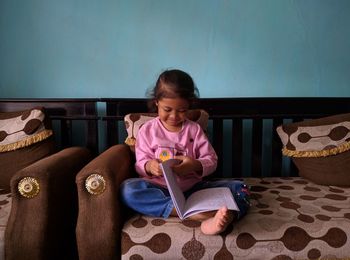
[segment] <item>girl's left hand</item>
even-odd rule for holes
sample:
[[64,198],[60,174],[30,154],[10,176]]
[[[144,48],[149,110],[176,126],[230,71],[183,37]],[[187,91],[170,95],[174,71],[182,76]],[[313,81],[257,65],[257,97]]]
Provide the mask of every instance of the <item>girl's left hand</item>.
[[193,158],[186,156],[175,156],[174,159],[177,159],[181,161],[180,163],[173,166],[172,168],[174,172],[181,176],[183,176],[191,172],[196,172],[200,174],[202,173],[202,164],[197,160]]

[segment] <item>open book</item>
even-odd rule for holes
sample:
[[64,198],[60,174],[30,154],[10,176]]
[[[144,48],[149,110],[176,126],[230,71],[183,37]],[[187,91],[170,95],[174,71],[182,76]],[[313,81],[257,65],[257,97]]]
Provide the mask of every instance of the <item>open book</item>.
[[179,187],[177,183],[175,175],[177,174],[172,171],[172,166],[179,163],[179,160],[174,159],[170,159],[162,163],[161,166],[166,183],[171,197],[177,212],[180,219],[184,219],[192,215],[202,212],[217,210],[224,206],[231,210],[239,211],[239,210],[230,189],[226,187],[218,187],[205,189],[197,191],[190,196],[186,199],[183,193]]

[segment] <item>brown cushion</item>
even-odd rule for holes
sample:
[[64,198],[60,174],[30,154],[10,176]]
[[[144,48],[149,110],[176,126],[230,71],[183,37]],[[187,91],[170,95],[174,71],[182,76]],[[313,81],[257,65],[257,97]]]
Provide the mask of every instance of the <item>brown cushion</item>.
[[9,189],[10,179],[17,171],[31,164],[36,161],[45,157],[55,152],[53,134],[49,120],[45,116],[44,108],[38,108],[28,109],[30,110],[12,112],[0,113],[0,188],[5,189]]
[[350,186],[350,114],[341,114],[327,117],[282,125],[276,129],[283,143],[283,154],[291,157],[298,169],[300,175],[318,184],[331,185]]
[[[155,113],[132,113],[125,116],[124,120],[127,132],[127,137],[125,141],[125,143],[129,145],[132,151],[134,148],[138,132],[141,126],[148,121],[156,117],[158,115]],[[209,115],[206,111],[199,109],[188,110],[186,117],[190,120],[198,123],[205,132],[207,128]]]

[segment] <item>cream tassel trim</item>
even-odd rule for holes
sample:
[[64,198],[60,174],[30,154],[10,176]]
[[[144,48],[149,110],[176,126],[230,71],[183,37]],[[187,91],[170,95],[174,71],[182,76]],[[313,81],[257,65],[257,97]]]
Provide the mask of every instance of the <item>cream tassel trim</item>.
[[283,155],[293,157],[324,157],[338,154],[350,150],[350,142],[345,142],[339,146],[331,149],[318,151],[298,151],[288,150],[288,149],[284,147],[282,150]]
[[53,131],[51,130],[45,130],[37,134],[30,136],[29,137],[22,140],[18,141],[17,142],[4,145],[0,145],[0,152],[6,152],[11,151],[28,146],[46,139],[52,135],[53,135]]
[[126,144],[130,146],[134,146],[136,143],[136,139],[133,137],[128,137],[127,139],[126,137],[125,144]]

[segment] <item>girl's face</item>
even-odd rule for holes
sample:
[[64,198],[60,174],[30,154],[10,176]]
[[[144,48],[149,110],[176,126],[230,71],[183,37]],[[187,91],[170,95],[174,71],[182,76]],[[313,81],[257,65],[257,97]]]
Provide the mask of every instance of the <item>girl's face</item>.
[[188,111],[189,107],[189,103],[187,100],[180,98],[162,98],[156,102],[159,117],[165,128],[170,131],[177,131],[181,130],[182,126],[182,124],[186,118],[186,112]]

